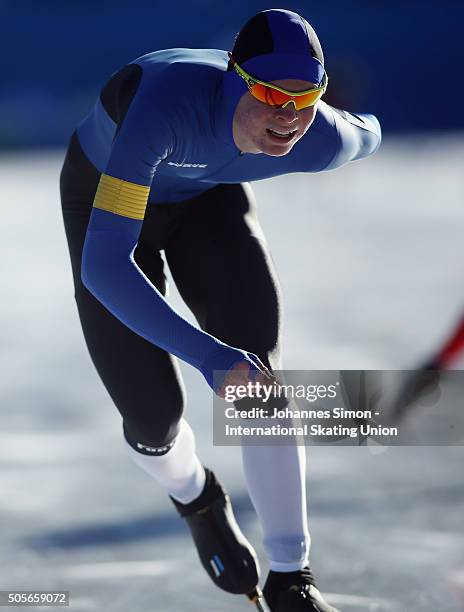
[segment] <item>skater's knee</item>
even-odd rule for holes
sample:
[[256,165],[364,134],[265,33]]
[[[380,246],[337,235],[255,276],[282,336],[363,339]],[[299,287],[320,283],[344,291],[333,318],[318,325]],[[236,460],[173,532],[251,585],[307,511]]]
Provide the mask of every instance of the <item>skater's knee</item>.
[[129,444],[136,450],[144,454],[157,455],[162,455],[169,451],[178,435],[180,430],[181,422],[183,411],[183,403],[171,404],[170,410],[157,410],[154,405],[149,414],[139,415],[132,418],[126,415],[123,422],[123,428],[124,436]]
[[133,449],[142,454],[148,455],[159,456],[166,455],[173,446],[177,437],[178,432],[175,426],[169,428],[169,430],[141,431],[137,428],[129,428],[125,422],[123,424],[123,431],[124,437],[127,442]]

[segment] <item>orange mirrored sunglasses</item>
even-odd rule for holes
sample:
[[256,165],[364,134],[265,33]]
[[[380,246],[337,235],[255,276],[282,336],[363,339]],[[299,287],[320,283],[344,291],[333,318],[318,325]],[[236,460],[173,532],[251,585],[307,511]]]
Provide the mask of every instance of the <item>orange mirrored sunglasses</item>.
[[313,88],[299,92],[292,92],[284,89],[277,86],[260,80],[250,75],[234,60],[233,56],[229,52],[229,57],[236,72],[245,82],[252,96],[261,102],[273,107],[281,107],[285,108],[289,103],[293,103],[296,110],[300,110],[315,105],[325,92],[328,84],[328,77],[325,70],[322,85],[319,87]]

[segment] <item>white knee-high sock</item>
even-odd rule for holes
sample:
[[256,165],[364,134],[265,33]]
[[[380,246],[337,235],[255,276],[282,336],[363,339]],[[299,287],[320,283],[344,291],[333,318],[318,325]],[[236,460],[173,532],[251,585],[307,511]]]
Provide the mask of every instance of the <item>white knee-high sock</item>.
[[190,502],[197,498],[203,490],[206,481],[204,469],[195,452],[195,436],[187,421],[181,419],[179,432],[174,445],[165,455],[157,456],[146,455],[138,452],[134,449],[124,440],[127,451],[132,460],[151,476],[173,497],[178,501],[185,504]]
[[263,544],[272,570],[282,572],[296,571],[303,568],[308,562],[310,542],[307,520],[305,471],[305,446],[250,446],[242,445],[242,458],[249,494],[258,516],[263,532]]

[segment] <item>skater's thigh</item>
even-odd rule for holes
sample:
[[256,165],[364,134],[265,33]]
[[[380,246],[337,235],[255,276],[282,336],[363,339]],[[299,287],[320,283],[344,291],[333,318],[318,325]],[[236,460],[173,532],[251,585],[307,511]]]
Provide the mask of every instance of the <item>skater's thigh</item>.
[[166,257],[174,279],[183,298],[195,315],[202,328],[226,343],[258,354],[265,363],[275,369],[279,367],[279,349],[281,318],[281,293],[271,256],[258,219],[253,192],[248,184],[221,185],[210,191],[192,205],[192,209],[166,248]]
[[[179,422],[183,412],[184,398],[183,387],[176,361],[170,355],[133,332],[109,312],[82,284],[80,273],[83,246],[91,211],[92,193],[84,194],[78,190],[84,175],[88,184],[98,184],[98,179],[92,175],[93,170],[89,162],[77,156],[75,150],[73,164],[67,160],[63,169],[61,183],[63,215],[74,277],[75,296],[82,328],[91,357],[100,377],[123,418],[125,435],[131,443],[140,442],[148,446],[163,446],[171,441],[177,434]],[[164,294],[166,286],[161,253],[140,240],[134,254],[135,261],[155,286]]]
[[[151,447],[162,447],[172,441],[177,435],[179,423],[183,412],[184,398],[182,381],[176,360],[166,352],[133,332],[109,312],[85,287],[81,286],[76,292],[76,298],[80,320],[89,352],[100,377],[123,419],[125,436],[134,447],[138,442]],[[148,270],[140,265],[146,275]],[[137,252],[134,259],[138,261]],[[152,276],[151,281],[155,284]]]

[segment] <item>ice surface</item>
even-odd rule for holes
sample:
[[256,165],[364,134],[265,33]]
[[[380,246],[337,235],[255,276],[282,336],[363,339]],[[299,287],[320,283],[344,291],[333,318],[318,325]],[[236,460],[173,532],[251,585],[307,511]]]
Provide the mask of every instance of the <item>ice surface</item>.
[[[2,300],[0,304],[1,369],[0,502],[2,589],[69,589],[72,610],[224,612],[250,609],[245,600],[215,590],[200,567],[184,526],[180,524],[164,494],[125,455],[120,432],[120,421],[87,356],[74,304],[70,267],[58,199],[58,176],[62,153],[4,155],[0,162]],[[254,184],[262,221],[282,283],[286,303],[284,367],[296,369],[412,368],[442,341],[463,309],[464,136],[387,141],[376,157],[333,172],[317,175],[293,175]],[[331,601],[343,611],[454,612],[464,609],[463,448],[425,447],[383,449],[318,447],[308,451],[309,516],[312,539],[312,562],[322,590],[332,594]],[[258,525],[244,488],[239,449],[212,447],[211,396],[200,375],[187,366],[183,367],[188,393],[187,418],[195,430],[201,459],[216,469],[232,493],[241,525],[255,545],[266,570]],[[190,317],[171,283],[171,302]]]

